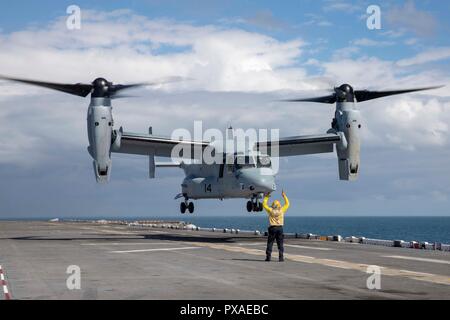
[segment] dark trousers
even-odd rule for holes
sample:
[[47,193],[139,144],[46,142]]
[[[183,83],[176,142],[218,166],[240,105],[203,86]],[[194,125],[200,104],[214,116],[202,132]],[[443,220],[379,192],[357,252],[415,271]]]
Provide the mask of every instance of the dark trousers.
[[272,253],[272,249],[274,241],[276,240],[280,256],[282,256],[284,252],[284,248],[283,244],[284,236],[283,227],[281,226],[270,226],[268,230],[268,239],[267,244],[266,255],[270,257]]

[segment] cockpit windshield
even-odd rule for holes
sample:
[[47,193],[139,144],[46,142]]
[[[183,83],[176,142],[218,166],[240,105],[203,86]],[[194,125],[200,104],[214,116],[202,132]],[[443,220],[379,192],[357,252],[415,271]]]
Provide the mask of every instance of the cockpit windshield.
[[250,156],[237,155],[235,159],[235,166],[236,170],[239,170],[245,168],[253,168],[255,167],[254,158]]
[[260,156],[256,157],[256,165],[255,162],[255,158],[252,156],[237,155],[235,159],[235,169],[238,170],[245,168],[270,168],[271,166],[271,160],[269,156]]
[[271,166],[271,158],[268,156],[258,156],[258,160],[257,165],[258,168],[270,168]]

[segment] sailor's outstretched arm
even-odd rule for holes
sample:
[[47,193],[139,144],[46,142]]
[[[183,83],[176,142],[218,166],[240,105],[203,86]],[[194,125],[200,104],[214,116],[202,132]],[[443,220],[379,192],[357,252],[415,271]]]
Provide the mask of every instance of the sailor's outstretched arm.
[[283,190],[282,195],[285,202],[284,206],[282,208],[283,212],[286,212],[288,209],[290,205],[289,199],[288,198],[284,192]]
[[271,209],[268,205],[268,201],[270,196],[270,193],[268,193],[264,195],[263,206],[265,210],[269,213],[273,212],[272,211],[272,207]]

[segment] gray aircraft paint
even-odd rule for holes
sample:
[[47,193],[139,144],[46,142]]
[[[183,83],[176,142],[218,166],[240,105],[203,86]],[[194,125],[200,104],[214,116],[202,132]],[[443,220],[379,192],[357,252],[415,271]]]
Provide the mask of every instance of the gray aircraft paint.
[[110,98],[92,98],[88,109],[87,122],[87,127],[89,143],[88,150],[94,161],[93,163],[96,180],[100,183],[108,182],[110,176],[112,163],[111,158],[111,146],[113,122],[111,102]]
[[[189,199],[208,199],[247,198],[259,197],[262,194],[276,190],[275,176],[270,168],[258,168],[254,167],[237,169],[234,164],[224,164],[223,166],[219,164],[208,165],[202,164],[185,164],[183,163],[179,165],[184,171],[186,176],[182,184],[182,192],[183,196]],[[220,173],[223,169],[223,175]]]
[[336,123],[335,132],[344,134],[345,139],[342,139],[342,143],[338,143],[336,149],[337,149],[339,172],[339,176],[341,180],[349,180],[353,181],[357,179],[360,166],[360,138],[361,120],[360,111],[356,109],[355,103],[351,102],[337,102],[335,115]]

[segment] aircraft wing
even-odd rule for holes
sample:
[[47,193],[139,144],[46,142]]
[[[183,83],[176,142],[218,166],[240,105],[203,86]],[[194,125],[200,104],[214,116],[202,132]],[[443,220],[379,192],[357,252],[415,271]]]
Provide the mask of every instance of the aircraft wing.
[[335,144],[341,141],[340,135],[331,133],[329,134],[300,136],[281,138],[282,139],[255,143],[254,151],[261,151],[271,156],[277,156],[272,152],[274,148],[278,148],[278,157],[305,155],[321,153],[328,153],[334,151],[334,144]]
[[[207,142],[203,141],[181,140],[173,139],[169,137],[158,136],[146,134],[141,134],[125,132],[119,132],[120,137],[116,137],[116,142],[118,139],[121,143],[113,143],[112,152],[125,154],[146,155],[153,155],[157,157],[171,157],[172,151],[175,147],[186,150],[190,150],[190,154],[182,155],[181,158],[188,158],[192,159],[196,158],[196,153],[202,156],[199,151],[203,151],[207,147],[213,147]],[[263,152],[272,156],[273,148],[278,147],[278,156],[282,157],[287,156],[293,156],[334,152],[334,144],[338,143],[341,139],[340,135],[331,133],[329,134],[287,137],[276,140],[257,142],[254,147],[254,150]]]
[[112,152],[125,154],[146,155],[152,155],[158,157],[171,157],[172,151],[175,147],[185,150],[191,150],[190,154],[182,154],[181,157],[193,159],[195,158],[195,150],[203,151],[209,144],[208,142],[198,141],[178,140],[167,137],[143,134],[139,134],[126,132],[118,132],[116,139],[117,143],[113,143]]

